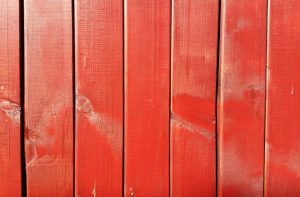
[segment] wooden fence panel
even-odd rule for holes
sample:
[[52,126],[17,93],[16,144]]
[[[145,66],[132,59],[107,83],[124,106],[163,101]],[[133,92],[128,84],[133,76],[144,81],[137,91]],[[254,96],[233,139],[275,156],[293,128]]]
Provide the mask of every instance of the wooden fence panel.
[[20,134],[20,82],[19,45],[19,0],[8,0],[10,1],[1,2],[0,7],[0,196],[21,196],[21,168],[20,141],[21,143]]
[[[170,0],[23,0],[6,0],[0,4],[0,196],[21,196],[27,184],[27,196],[208,196],[300,196],[300,128],[297,123],[300,116],[298,92],[300,88],[300,57],[298,53],[300,44],[300,3],[296,0]],[[20,113],[24,106],[24,114]]]
[[219,196],[263,196],[263,190],[264,141],[265,91],[266,38],[266,32],[267,0],[256,1],[242,0],[236,1],[232,0],[222,1],[221,10],[221,30],[220,53],[220,70],[218,124],[218,139],[219,145],[218,149],[219,165],[218,192]]
[[300,196],[300,128],[299,124],[300,110],[299,96],[300,94],[300,55],[299,51],[300,41],[300,2],[296,0],[270,0],[269,5],[269,32],[268,55],[268,78],[266,126],[266,154],[265,195],[270,197],[277,196]]
[[123,147],[122,143],[123,127],[123,5],[122,0],[77,0],[75,6],[75,18],[76,68],[76,100],[77,104],[76,109],[76,164],[75,168],[76,180],[76,195],[83,196],[122,196],[122,152]]
[[125,196],[169,196],[169,107],[170,53],[170,13],[171,9],[169,0],[126,0],[125,3],[125,159],[125,187]]
[[25,139],[26,158],[27,190],[28,196],[73,196],[73,120],[72,65],[72,0],[25,0],[25,107],[25,124],[26,128]]
[[171,196],[216,196],[216,100],[217,63],[218,47],[218,13],[219,1],[195,0],[178,0],[173,2],[172,30],[173,34],[172,39],[172,80],[171,131]]

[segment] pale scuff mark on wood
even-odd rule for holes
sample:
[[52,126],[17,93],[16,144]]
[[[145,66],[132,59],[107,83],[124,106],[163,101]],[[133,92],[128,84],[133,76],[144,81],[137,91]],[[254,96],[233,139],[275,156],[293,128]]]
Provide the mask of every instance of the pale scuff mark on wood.
[[[34,162],[36,161],[38,156],[37,155],[37,142],[36,137],[32,137],[30,133],[29,135],[28,132],[29,131],[25,132],[25,146],[27,147],[26,150],[26,167],[31,166],[33,166]],[[26,130],[28,129],[27,127]]]
[[204,128],[198,126],[185,120],[174,113],[172,113],[171,116],[171,123],[173,124],[175,123],[185,129],[192,132],[196,132],[208,139],[212,139],[215,138],[215,133]]
[[81,94],[77,94],[76,97],[76,108],[78,112],[84,114],[85,117],[89,120],[90,124],[95,125],[99,134],[100,134],[105,137],[110,145],[116,152],[117,153],[121,151],[121,124],[117,121],[110,118],[106,115],[95,111],[93,106],[91,102],[88,98]]
[[290,94],[293,95],[294,95],[294,85],[293,87],[292,85]]
[[26,157],[26,166],[32,166],[36,164],[34,163],[41,162],[45,162],[46,160],[52,161],[51,156],[48,158],[39,158],[37,150],[37,146],[44,147],[53,147],[55,144],[55,136],[50,135],[47,131],[51,123],[51,119],[55,119],[56,117],[65,107],[64,102],[65,96],[64,98],[63,94],[56,97],[51,101],[48,99],[45,100],[44,103],[49,103],[46,108],[41,108],[35,113],[29,113],[25,118],[25,146],[27,146]]
[[251,24],[252,21],[247,19],[248,18],[243,17],[239,17],[236,22],[236,24],[234,28],[233,28],[231,32],[236,33],[240,32],[248,28],[254,24]]
[[93,197],[96,197],[96,183],[95,181],[92,192]]
[[295,173],[295,176],[299,178],[300,176],[300,151],[298,150],[296,151],[291,153],[288,158],[287,161],[286,165],[291,171]]
[[[276,154],[277,156],[276,158],[272,160],[275,163],[279,166],[283,166],[290,171],[294,173],[294,174],[298,179],[300,176],[300,152],[299,148],[295,148],[297,149],[292,150],[287,154]],[[266,146],[267,160],[269,160],[270,151],[276,152],[276,149],[272,149],[271,151],[271,147],[269,143],[266,144],[269,146]]]
[[4,112],[7,116],[8,117],[14,122],[16,123],[20,123],[20,106],[18,104],[8,100],[0,99],[0,110]]
[[[229,100],[242,100],[245,96],[244,92],[255,92],[257,96],[261,95],[262,97],[264,90],[265,92],[265,81],[262,76],[255,75],[251,75],[247,76],[247,78],[236,77],[234,76],[238,73],[243,73],[239,70],[241,66],[237,63],[236,65],[232,66],[225,65],[221,65],[221,69],[222,73],[220,75],[220,90],[222,93],[221,98],[221,102],[223,102]],[[256,97],[251,97],[251,99],[256,99]],[[254,65],[259,63],[253,62]]]
[[136,196],[135,195],[134,189],[131,187],[129,189],[129,195],[132,197]]
[[83,67],[87,67],[87,63],[88,51],[86,50],[84,51],[83,62]]
[[[223,182],[222,180],[223,188],[232,188],[237,187],[237,188],[241,186],[241,183],[245,185],[248,185],[251,190],[247,191],[247,195],[245,196],[255,196],[256,192],[262,190],[263,180],[263,175],[260,173],[255,172],[256,176],[252,173],[254,172],[249,170],[249,165],[251,165],[247,160],[243,159],[243,158],[242,154],[238,152],[237,147],[235,147],[234,143],[231,143],[232,145],[226,147],[226,153],[225,155],[222,151],[219,156],[224,158],[222,160],[227,161],[220,164],[220,171],[222,171],[222,177],[225,177],[224,178]],[[257,169],[257,171],[262,171],[262,167],[261,169]]]

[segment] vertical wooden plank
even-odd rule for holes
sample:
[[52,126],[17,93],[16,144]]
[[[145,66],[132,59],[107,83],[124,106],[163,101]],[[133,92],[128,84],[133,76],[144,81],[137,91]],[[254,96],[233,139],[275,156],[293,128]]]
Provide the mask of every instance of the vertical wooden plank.
[[0,196],[21,196],[21,183],[20,138],[20,99],[19,54],[19,0],[7,0],[0,3],[0,9]]
[[76,195],[81,196],[118,196],[122,196],[122,144],[123,122],[123,15],[123,5],[122,0],[77,0],[75,5],[76,45],[76,99],[77,103],[76,116]]
[[219,150],[219,182],[218,184],[220,196],[263,196],[263,191],[264,141],[265,89],[266,40],[266,11],[267,9],[266,0],[257,1],[241,0],[237,1],[233,0],[223,0],[221,7],[221,27],[220,60],[220,82],[218,122]]
[[125,0],[125,45],[125,92],[125,196],[169,196],[169,114],[170,48],[170,0]]
[[299,102],[300,84],[300,55],[299,51],[300,41],[300,2],[296,0],[287,0],[283,1],[275,0],[270,0],[269,5],[269,27],[268,60],[268,79],[266,124],[266,159],[265,192],[266,196],[300,196],[300,137],[299,126],[300,106]]
[[25,136],[27,187],[27,196],[73,196],[73,123],[72,119],[73,115],[72,83],[72,9],[71,0],[25,0],[25,121],[26,131]]
[[216,128],[215,124],[216,120],[216,78],[218,34],[218,0],[206,1],[208,0],[173,0],[172,41],[172,104],[171,108],[172,112],[171,123],[171,196],[216,196]]

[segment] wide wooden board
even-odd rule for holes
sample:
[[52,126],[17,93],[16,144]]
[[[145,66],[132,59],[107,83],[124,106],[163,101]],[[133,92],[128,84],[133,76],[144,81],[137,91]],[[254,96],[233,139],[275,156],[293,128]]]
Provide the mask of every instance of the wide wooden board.
[[122,154],[123,148],[122,144],[123,126],[123,5],[122,0],[75,0],[75,32],[76,54],[76,140],[75,147],[76,151],[75,158],[76,162],[75,169],[76,195],[81,196],[122,196]]
[[221,28],[220,51],[219,93],[218,128],[218,165],[218,195],[223,196],[263,196],[263,191],[264,142],[265,102],[265,76],[266,54],[266,32],[267,0],[256,1],[242,0],[237,1],[231,0],[222,1],[221,8]]
[[171,196],[216,196],[216,108],[216,92],[217,70],[218,38],[218,16],[219,0],[214,0],[210,1],[204,0],[175,0],[172,7],[173,11],[172,18],[172,71],[171,89],[172,93],[171,118]]
[[299,97],[300,95],[300,47],[300,2],[296,0],[270,0],[269,5],[268,62],[268,79],[266,125],[266,133],[265,190],[265,196],[273,197],[280,196],[300,196],[300,129],[299,125],[300,109]]
[[170,55],[170,0],[125,0],[125,157],[124,182],[125,196],[169,196],[169,107]]
[[25,97],[25,140],[26,158],[27,192],[27,196],[73,196],[73,116],[72,67],[72,0],[25,0]]

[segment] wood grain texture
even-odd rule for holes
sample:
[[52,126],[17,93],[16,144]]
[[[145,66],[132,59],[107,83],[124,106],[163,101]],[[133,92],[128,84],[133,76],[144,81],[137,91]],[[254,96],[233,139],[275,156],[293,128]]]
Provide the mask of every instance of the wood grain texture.
[[170,0],[126,0],[125,5],[125,114],[125,187],[125,196],[169,196],[169,104],[170,58]]
[[263,176],[264,154],[264,126],[265,104],[265,75],[266,53],[266,15],[267,5],[265,0],[259,1],[254,1],[242,0],[238,1],[232,0],[224,0],[221,6],[221,26],[220,57],[220,72],[218,121],[219,157],[219,182],[218,184],[220,196],[263,196]]
[[215,124],[216,120],[216,99],[217,55],[218,33],[218,12],[219,0],[214,0],[210,1],[204,0],[173,0],[172,41],[172,101],[171,110],[172,114],[171,123],[171,196],[216,196],[216,128]]
[[299,52],[300,40],[300,2],[296,0],[271,0],[269,3],[269,27],[268,60],[268,77],[266,127],[266,155],[265,196],[275,197],[278,196],[300,196],[300,135],[299,128],[300,106],[299,102],[300,84],[300,56]]
[[123,5],[122,0],[77,0],[75,6],[75,20],[76,30],[75,34],[76,50],[76,153],[76,164],[75,168],[76,180],[76,195],[81,196],[122,196],[122,149],[123,121]]
[[73,115],[72,82],[72,4],[71,0],[25,0],[25,108],[25,125],[26,129],[25,136],[27,187],[27,196],[73,196],[73,123],[72,119]]
[[19,79],[20,79],[19,64],[19,0],[9,0],[0,3],[0,9],[0,196],[21,196],[21,177],[20,132],[20,86]]

